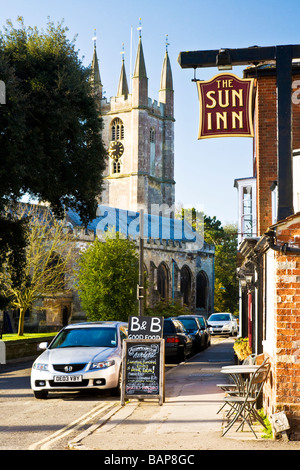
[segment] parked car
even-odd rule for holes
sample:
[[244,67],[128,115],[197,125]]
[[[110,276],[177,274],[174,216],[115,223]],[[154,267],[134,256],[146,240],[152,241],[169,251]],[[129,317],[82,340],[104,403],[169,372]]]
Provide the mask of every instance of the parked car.
[[182,323],[192,338],[193,342],[193,353],[196,353],[206,348],[206,338],[204,332],[201,327],[200,321],[198,317],[190,315],[181,315],[177,317]]
[[201,315],[192,315],[195,317],[200,321],[201,328],[204,334],[206,343],[205,348],[209,347],[211,344],[211,329],[209,326],[205,317]]
[[238,330],[237,321],[231,313],[213,313],[208,319],[208,323],[211,328],[212,334],[216,334],[218,335],[223,334],[232,336],[237,334]]
[[40,343],[40,349],[46,349],[33,363],[31,374],[31,387],[36,398],[46,398],[49,391],[93,389],[111,389],[120,390],[121,380],[122,340],[127,337],[127,323],[117,322],[86,322],[68,325],[59,332],[49,345],[45,343]]
[[192,354],[193,341],[191,337],[186,330],[183,324],[176,318],[173,317],[164,319],[163,333],[163,337],[165,340],[165,357],[176,357],[177,360],[182,361],[186,359],[188,355]]

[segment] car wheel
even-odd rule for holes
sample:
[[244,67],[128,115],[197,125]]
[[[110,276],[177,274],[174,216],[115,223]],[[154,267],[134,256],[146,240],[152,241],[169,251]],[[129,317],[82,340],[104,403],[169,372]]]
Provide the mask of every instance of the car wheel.
[[120,367],[118,383],[117,388],[116,386],[113,390],[112,388],[112,395],[115,396],[119,396],[121,395],[122,381],[122,364]]
[[41,390],[37,391],[33,391],[35,398],[40,399],[46,399],[48,395],[48,391],[46,390]]
[[178,362],[182,362],[186,360],[187,358],[186,348],[184,346],[178,353],[177,357],[178,361]]

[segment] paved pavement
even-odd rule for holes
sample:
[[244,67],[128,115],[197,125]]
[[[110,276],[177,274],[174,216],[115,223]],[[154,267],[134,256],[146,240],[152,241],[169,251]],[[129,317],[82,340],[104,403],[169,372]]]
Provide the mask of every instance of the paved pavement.
[[223,339],[204,351],[194,356],[184,363],[167,371],[166,376],[166,399],[164,404],[160,406],[157,400],[129,400],[123,407],[119,404],[97,423],[69,442],[68,448],[82,450],[123,451],[174,451],[182,453],[186,451],[211,450],[300,450],[300,443],[283,440],[273,440],[262,438],[263,428],[259,428],[258,440],[249,429],[236,432],[235,427],[222,438],[222,428],[224,424],[224,415],[218,411],[222,402],[223,394],[216,384],[224,381],[224,377],[220,370],[223,365],[228,365],[233,362],[233,339]]

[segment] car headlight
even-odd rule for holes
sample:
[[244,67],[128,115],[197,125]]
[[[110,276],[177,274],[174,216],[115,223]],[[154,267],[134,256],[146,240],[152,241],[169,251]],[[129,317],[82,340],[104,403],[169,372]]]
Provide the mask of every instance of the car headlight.
[[109,361],[105,361],[93,363],[90,366],[90,370],[97,369],[105,369],[114,365],[115,363],[114,359]]
[[34,369],[42,371],[48,371],[48,364],[42,363],[34,363],[33,366]]
[[226,323],[222,326],[227,328],[231,326],[230,323]]

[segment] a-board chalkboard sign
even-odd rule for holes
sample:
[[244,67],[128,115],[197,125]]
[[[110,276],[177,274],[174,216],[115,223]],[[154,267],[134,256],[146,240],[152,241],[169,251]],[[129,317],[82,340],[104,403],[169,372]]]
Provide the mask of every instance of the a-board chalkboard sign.
[[137,340],[127,339],[123,341],[123,364],[122,377],[121,404],[124,405],[126,398],[158,398],[161,405],[164,400],[164,339],[150,340]]

